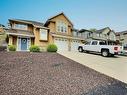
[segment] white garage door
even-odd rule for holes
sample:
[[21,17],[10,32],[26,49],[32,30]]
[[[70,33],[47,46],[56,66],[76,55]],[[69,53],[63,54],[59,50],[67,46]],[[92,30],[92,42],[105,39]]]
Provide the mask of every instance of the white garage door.
[[80,43],[80,41],[78,40],[71,40],[71,51],[78,51],[78,47]]
[[64,38],[56,38],[55,37],[54,42],[57,46],[58,47],[58,51],[68,51],[68,40]]

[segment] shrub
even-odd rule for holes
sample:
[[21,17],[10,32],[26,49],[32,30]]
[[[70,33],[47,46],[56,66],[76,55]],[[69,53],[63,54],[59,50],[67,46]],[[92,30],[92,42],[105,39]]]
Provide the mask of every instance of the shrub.
[[0,51],[4,51],[8,48],[6,46],[0,46]]
[[9,45],[8,47],[9,51],[16,51],[16,47],[13,45]]
[[40,48],[37,46],[34,45],[29,48],[30,52],[40,52]]
[[50,52],[56,52],[58,48],[57,47],[55,44],[49,44],[47,48],[47,51]]

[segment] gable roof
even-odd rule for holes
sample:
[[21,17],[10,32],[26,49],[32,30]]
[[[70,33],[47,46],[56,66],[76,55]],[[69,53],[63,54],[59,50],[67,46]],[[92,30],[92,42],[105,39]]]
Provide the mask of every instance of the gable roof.
[[112,32],[115,34],[117,33],[113,30],[109,31]]
[[106,29],[109,29],[109,33],[108,31],[107,35],[110,35],[110,33],[114,33],[116,36],[116,32],[113,30],[112,30],[108,27],[101,29],[96,31],[96,33],[100,34],[101,33]]
[[105,29],[109,29],[110,31],[112,30],[108,27],[101,29],[96,31],[96,33],[102,33]]
[[73,27],[73,24],[63,12],[61,13],[60,13],[56,15],[49,18],[44,25],[50,24],[49,23],[52,19],[57,17],[61,15],[63,15],[71,24]]
[[25,23],[30,24],[37,27],[44,27],[44,23],[39,22],[30,20],[26,20],[18,19],[9,19],[9,21],[14,21],[21,22]]
[[1,28],[6,27],[2,24],[0,24],[0,27],[3,27]]
[[86,29],[83,29],[79,30],[80,33],[85,32],[91,32],[92,34],[92,31]]
[[72,27],[72,31],[80,32],[79,31],[79,29],[73,28]]
[[120,34],[127,34],[127,30],[121,32],[117,32],[118,36]]

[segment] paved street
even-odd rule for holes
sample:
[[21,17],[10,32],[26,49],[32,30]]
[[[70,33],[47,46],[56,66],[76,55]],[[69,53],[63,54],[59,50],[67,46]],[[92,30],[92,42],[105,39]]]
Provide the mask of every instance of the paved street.
[[86,66],[87,66],[97,71],[112,77],[121,81],[127,83],[127,57],[123,56],[107,57],[103,57],[99,55],[93,54],[82,53],[76,52],[64,52],[66,51],[62,52],[63,51],[59,52],[58,53],[67,57]]

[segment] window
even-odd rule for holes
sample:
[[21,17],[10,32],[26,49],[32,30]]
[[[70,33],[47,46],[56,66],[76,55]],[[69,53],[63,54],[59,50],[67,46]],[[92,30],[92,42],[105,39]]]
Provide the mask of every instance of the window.
[[48,31],[44,29],[40,29],[40,40],[46,40],[47,42],[48,38]]
[[125,45],[123,47],[124,50],[127,50],[127,44],[125,42]]
[[67,29],[67,24],[62,21],[58,21],[57,24],[57,32],[61,32],[66,33],[68,28]]
[[99,45],[107,45],[106,41],[101,41],[103,42],[99,42]]
[[92,33],[88,32],[87,37],[88,38],[92,35],[90,34]]
[[27,25],[25,24],[16,24],[15,23],[14,28],[17,29],[27,30]]
[[97,45],[97,41],[93,41],[92,44],[93,45]]
[[84,45],[90,45],[90,42],[88,42]]

